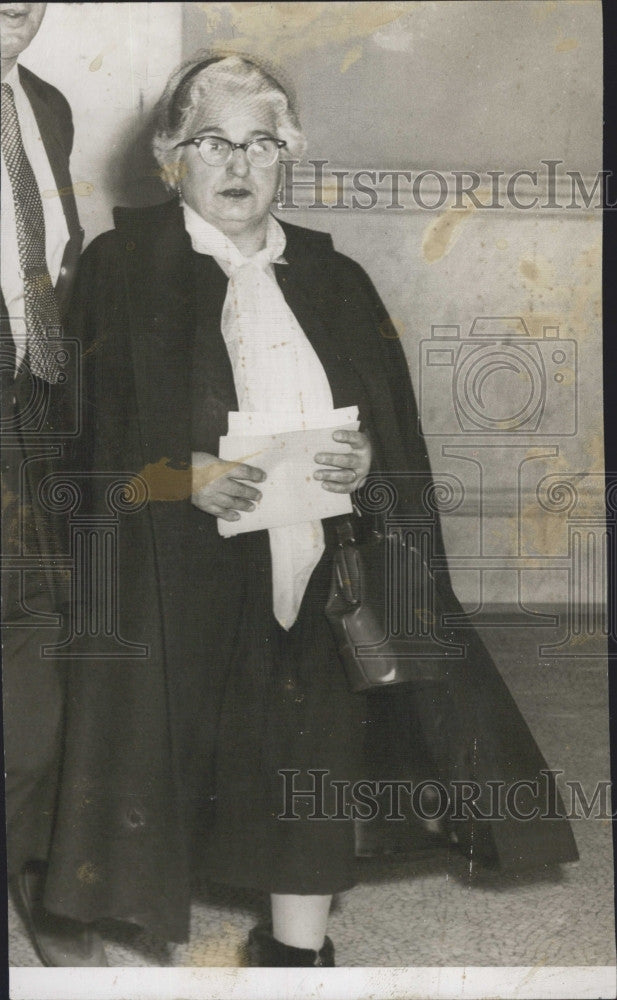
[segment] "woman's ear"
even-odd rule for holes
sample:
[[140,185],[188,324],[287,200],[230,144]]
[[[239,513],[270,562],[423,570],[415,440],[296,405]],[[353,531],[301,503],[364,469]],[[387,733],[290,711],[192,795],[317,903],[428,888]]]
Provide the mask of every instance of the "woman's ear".
[[187,169],[181,152],[176,159],[167,161],[161,164],[159,173],[162,181],[168,189],[181,193],[180,187],[181,181],[186,175]]
[[282,164],[279,163],[278,176],[278,181],[276,193],[272,201],[276,201],[279,208],[283,208],[284,196],[285,172]]

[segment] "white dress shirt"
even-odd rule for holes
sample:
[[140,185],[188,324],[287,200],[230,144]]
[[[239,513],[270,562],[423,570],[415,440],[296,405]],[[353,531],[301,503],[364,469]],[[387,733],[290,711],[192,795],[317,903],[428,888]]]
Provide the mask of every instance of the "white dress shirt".
[[[31,105],[20,83],[17,64],[2,81],[9,84],[13,90],[24,148],[31,165],[41,194],[46,232],[46,254],[48,270],[53,284],[57,282],[66,244],[70,238],[60,196]],[[1,157],[0,190],[1,224],[0,237],[0,280],[16,350],[16,368],[25,356],[26,342],[23,280],[20,268],[12,187],[3,157]]]

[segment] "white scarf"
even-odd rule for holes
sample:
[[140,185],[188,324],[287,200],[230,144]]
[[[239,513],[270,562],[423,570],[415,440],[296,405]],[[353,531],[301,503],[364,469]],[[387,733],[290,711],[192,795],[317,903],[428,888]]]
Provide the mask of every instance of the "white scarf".
[[[245,257],[230,239],[183,203],[185,225],[195,252],[213,256],[229,279],[222,315],[222,333],[230,358],[240,412],[285,413],[285,430],[304,429],[303,416],[313,410],[329,410],[333,408],[333,398],[326,374],[317,355],[287,304],[274,275],[272,263],[285,263],[282,256],[287,242],[282,228],[273,216],[268,217],[266,247],[250,257]],[[275,616],[284,629],[290,629],[297,617],[302,599],[312,573],[324,551],[324,534],[320,520],[269,529],[272,566],[273,608]]]

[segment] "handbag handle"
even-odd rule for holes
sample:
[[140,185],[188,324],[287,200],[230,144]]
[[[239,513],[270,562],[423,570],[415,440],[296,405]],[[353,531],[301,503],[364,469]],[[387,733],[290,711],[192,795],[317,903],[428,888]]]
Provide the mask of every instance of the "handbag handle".
[[336,523],[336,532],[338,540],[338,546],[343,547],[348,544],[356,544],[357,541],[354,527],[349,517]]
[[344,599],[351,605],[360,605],[362,596],[360,556],[358,551],[354,528],[352,523],[348,518],[336,524],[336,530],[338,541],[338,550],[334,562],[338,587]]
[[[356,536],[356,531],[352,522],[348,517],[336,524],[336,532],[338,540],[337,554],[334,561],[337,583],[339,591],[347,603],[353,606],[359,606],[362,601],[363,567],[362,551]],[[380,528],[374,527],[370,532],[373,543],[383,543],[385,535],[385,527],[382,523]]]

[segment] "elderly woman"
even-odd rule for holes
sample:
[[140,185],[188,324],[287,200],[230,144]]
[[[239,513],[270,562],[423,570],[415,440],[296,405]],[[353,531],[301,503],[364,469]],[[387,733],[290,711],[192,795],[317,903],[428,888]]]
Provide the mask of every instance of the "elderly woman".
[[[329,235],[278,222],[270,212],[281,183],[281,156],[299,157],[305,145],[292,104],[282,85],[252,60],[235,55],[210,55],[193,60],[174,73],[161,100],[154,151],[175,198],[157,207],[115,210],[115,229],[94,241],[84,257],[73,313],[73,330],[85,339],[82,453],[92,461],[92,515],[109,513],[96,491],[106,473],[123,475],[148,493],[120,516],[118,566],[119,633],[127,656],[92,656],[71,669],[63,780],[46,895],[48,908],[83,921],[112,917],[134,921],[174,942],[188,939],[191,876],[263,891],[271,898],[271,921],[250,932],[251,960],[258,965],[334,965],[333,945],[325,935],[331,897],[355,884],[353,823],[349,819],[309,820],[315,799],[295,797],[297,820],[279,818],[285,807],[281,771],[299,771],[296,788],[310,789],[309,770],[327,773],[322,811],[334,817],[336,781],[352,782],[377,767],[384,778],[408,777],[414,751],[441,759],[444,777],[535,777],[545,763],[482,646],[474,639],[474,679],[463,697],[454,683],[440,704],[430,690],[369,697],[350,692],[324,611],[331,577],[337,517],[223,537],[219,525],[252,515],[268,482],[258,462],[230,463],[219,458],[219,438],[228,432],[229,413],[292,414],[357,405],[361,429],[336,432],[330,448],[315,454],[313,475],[327,492],[352,494],[372,469],[429,473],[405,359],[383,306],[362,268],[333,249]],[[485,857],[521,868],[540,850],[540,863],[572,860],[577,855],[566,822],[555,821],[549,835],[532,821],[508,840],[511,823],[499,824],[486,842]],[[469,749],[495,713],[499,743],[473,754]],[[462,823],[458,838],[463,849],[471,838]],[[477,832],[475,858],[482,856],[482,838]],[[493,699],[488,712],[479,691]]]

